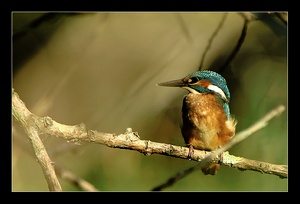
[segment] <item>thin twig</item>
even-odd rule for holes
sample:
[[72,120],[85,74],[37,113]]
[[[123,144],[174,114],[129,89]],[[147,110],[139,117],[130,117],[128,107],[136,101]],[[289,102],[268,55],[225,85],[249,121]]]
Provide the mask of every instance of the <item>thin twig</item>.
[[199,68],[198,69],[198,70],[202,70],[202,69],[206,55],[208,51],[211,47],[213,41],[216,36],[219,32],[223,25],[227,16],[227,13],[225,13],[223,17],[218,26],[212,35],[208,42],[208,44],[202,56]]
[[229,56],[225,62],[221,67],[219,70],[220,73],[224,71],[227,66],[231,63],[239,51],[242,46],[244,41],[246,37],[248,27],[248,23],[251,22],[246,18],[245,17],[244,24],[244,25],[239,39],[234,49]]
[[219,148],[211,154],[209,155],[200,162],[200,163],[195,167],[199,169],[206,165],[215,157],[219,155],[223,152],[242,141],[254,133],[263,128],[264,128],[271,119],[281,114],[285,109],[286,108],[282,105],[279,105],[279,106],[275,108],[268,113],[266,115],[251,126],[244,130],[240,132],[229,142],[223,146]]
[[74,174],[73,172],[68,170],[60,165],[55,164],[55,170],[58,175],[59,176],[63,179],[71,183],[77,187],[83,190],[84,191],[93,192],[97,192],[99,191],[95,186],[83,179]]

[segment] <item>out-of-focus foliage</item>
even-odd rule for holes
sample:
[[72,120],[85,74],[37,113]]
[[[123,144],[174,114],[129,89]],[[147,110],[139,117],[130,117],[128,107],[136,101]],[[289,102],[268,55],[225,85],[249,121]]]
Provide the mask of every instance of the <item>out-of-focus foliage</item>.
[[[84,122],[88,128],[103,132],[122,133],[128,126],[139,133],[141,139],[180,145],[184,145],[180,130],[182,97],[187,92],[181,89],[157,87],[155,83],[180,78],[198,69],[202,55],[213,33],[217,28],[225,13],[196,12],[176,13],[169,12],[153,13],[130,13],[98,12],[100,13],[57,14],[37,23],[31,23],[45,14],[37,13],[13,13],[13,25],[16,35],[13,42],[13,87],[30,111],[39,116],[48,116],[61,123],[74,125]],[[227,80],[231,95],[231,111],[238,121],[237,131],[243,130],[259,119],[270,110],[280,104],[287,105],[287,26],[279,23],[280,33],[274,32],[273,25],[260,20],[250,22],[245,40],[237,56],[222,74]],[[90,144],[75,145],[63,140],[42,135],[41,136],[53,161],[62,165],[93,184],[101,191],[148,191],[166,181],[178,172],[195,165],[195,162],[158,155],[145,156],[139,152],[109,148],[105,146]],[[242,171],[222,166],[216,176],[205,176],[200,172],[195,172],[165,190],[170,191],[287,191],[287,180],[250,171]],[[279,117],[274,119],[263,129],[228,151],[232,154],[261,161],[277,164],[287,164],[287,111]],[[48,191],[46,182],[40,168],[33,155],[23,130],[13,124],[12,191]],[[236,45],[243,27],[244,19],[239,13],[228,13],[223,26],[213,40],[205,59],[203,68],[218,71]],[[60,178],[63,191],[75,191],[80,190]]]

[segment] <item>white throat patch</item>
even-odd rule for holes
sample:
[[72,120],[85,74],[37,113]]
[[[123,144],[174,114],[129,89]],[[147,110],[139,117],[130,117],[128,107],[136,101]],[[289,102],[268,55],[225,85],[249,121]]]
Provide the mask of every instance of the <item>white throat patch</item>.
[[190,92],[194,94],[202,94],[193,89],[189,87],[185,87],[187,86],[183,87],[182,88],[186,89]]

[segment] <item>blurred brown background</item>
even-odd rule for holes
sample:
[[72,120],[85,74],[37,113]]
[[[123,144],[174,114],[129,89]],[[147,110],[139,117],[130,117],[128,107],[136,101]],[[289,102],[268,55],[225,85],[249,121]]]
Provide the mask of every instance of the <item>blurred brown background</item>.
[[[204,52],[209,43],[210,39],[224,17],[226,18],[219,32],[215,37],[205,58],[203,68],[218,71],[236,45],[242,31],[244,20],[241,14],[233,13],[191,12],[175,13],[171,12],[101,12],[97,13],[12,13],[13,31],[13,87],[30,111],[39,116],[49,116],[58,122],[72,125],[83,123],[90,129],[105,132],[120,134],[130,127],[139,133],[141,139],[185,146],[180,131],[182,98],[187,92],[181,89],[158,87],[155,83],[180,78],[198,69]],[[237,132],[247,128],[269,111],[280,104],[287,106],[287,26],[274,15],[257,13],[258,20],[249,23],[246,38],[237,56],[226,69],[220,72],[227,80],[231,96],[231,111],[238,120]],[[90,182],[101,191],[148,191],[165,182],[178,172],[195,165],[196,162],[158,155],[145,156],[135,151],[115,149],[100,145],[90,144],[75,145],[64,140],[40,135],[52,160]],[[166,189],[164,191],[287,191],[287,179],[250,171],[241,171],[221,165],[220,171],[214,176],[204,176],[201,171],[195,172]],[[287,109],[282,115],[274,119],[263,129],[229,150],[230,154],[256,160],[277,164],[287,164]],[[33,156],[32,150],[24,132],[19,126],[13,124],[12,179],[12,191],[48,191],[47,184],[40,167]],[[63,191],[78,191],[81,190],[60,178]]]

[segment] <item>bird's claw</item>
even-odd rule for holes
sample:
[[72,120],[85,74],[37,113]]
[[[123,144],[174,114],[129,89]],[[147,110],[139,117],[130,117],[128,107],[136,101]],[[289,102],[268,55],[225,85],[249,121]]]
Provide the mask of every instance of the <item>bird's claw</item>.
[[186,146],[190,147],[189,148],[189,150],[187,158],[190,160],[191,160],[192,156],[194,153],[194,149],[192,145],[190,144]]

